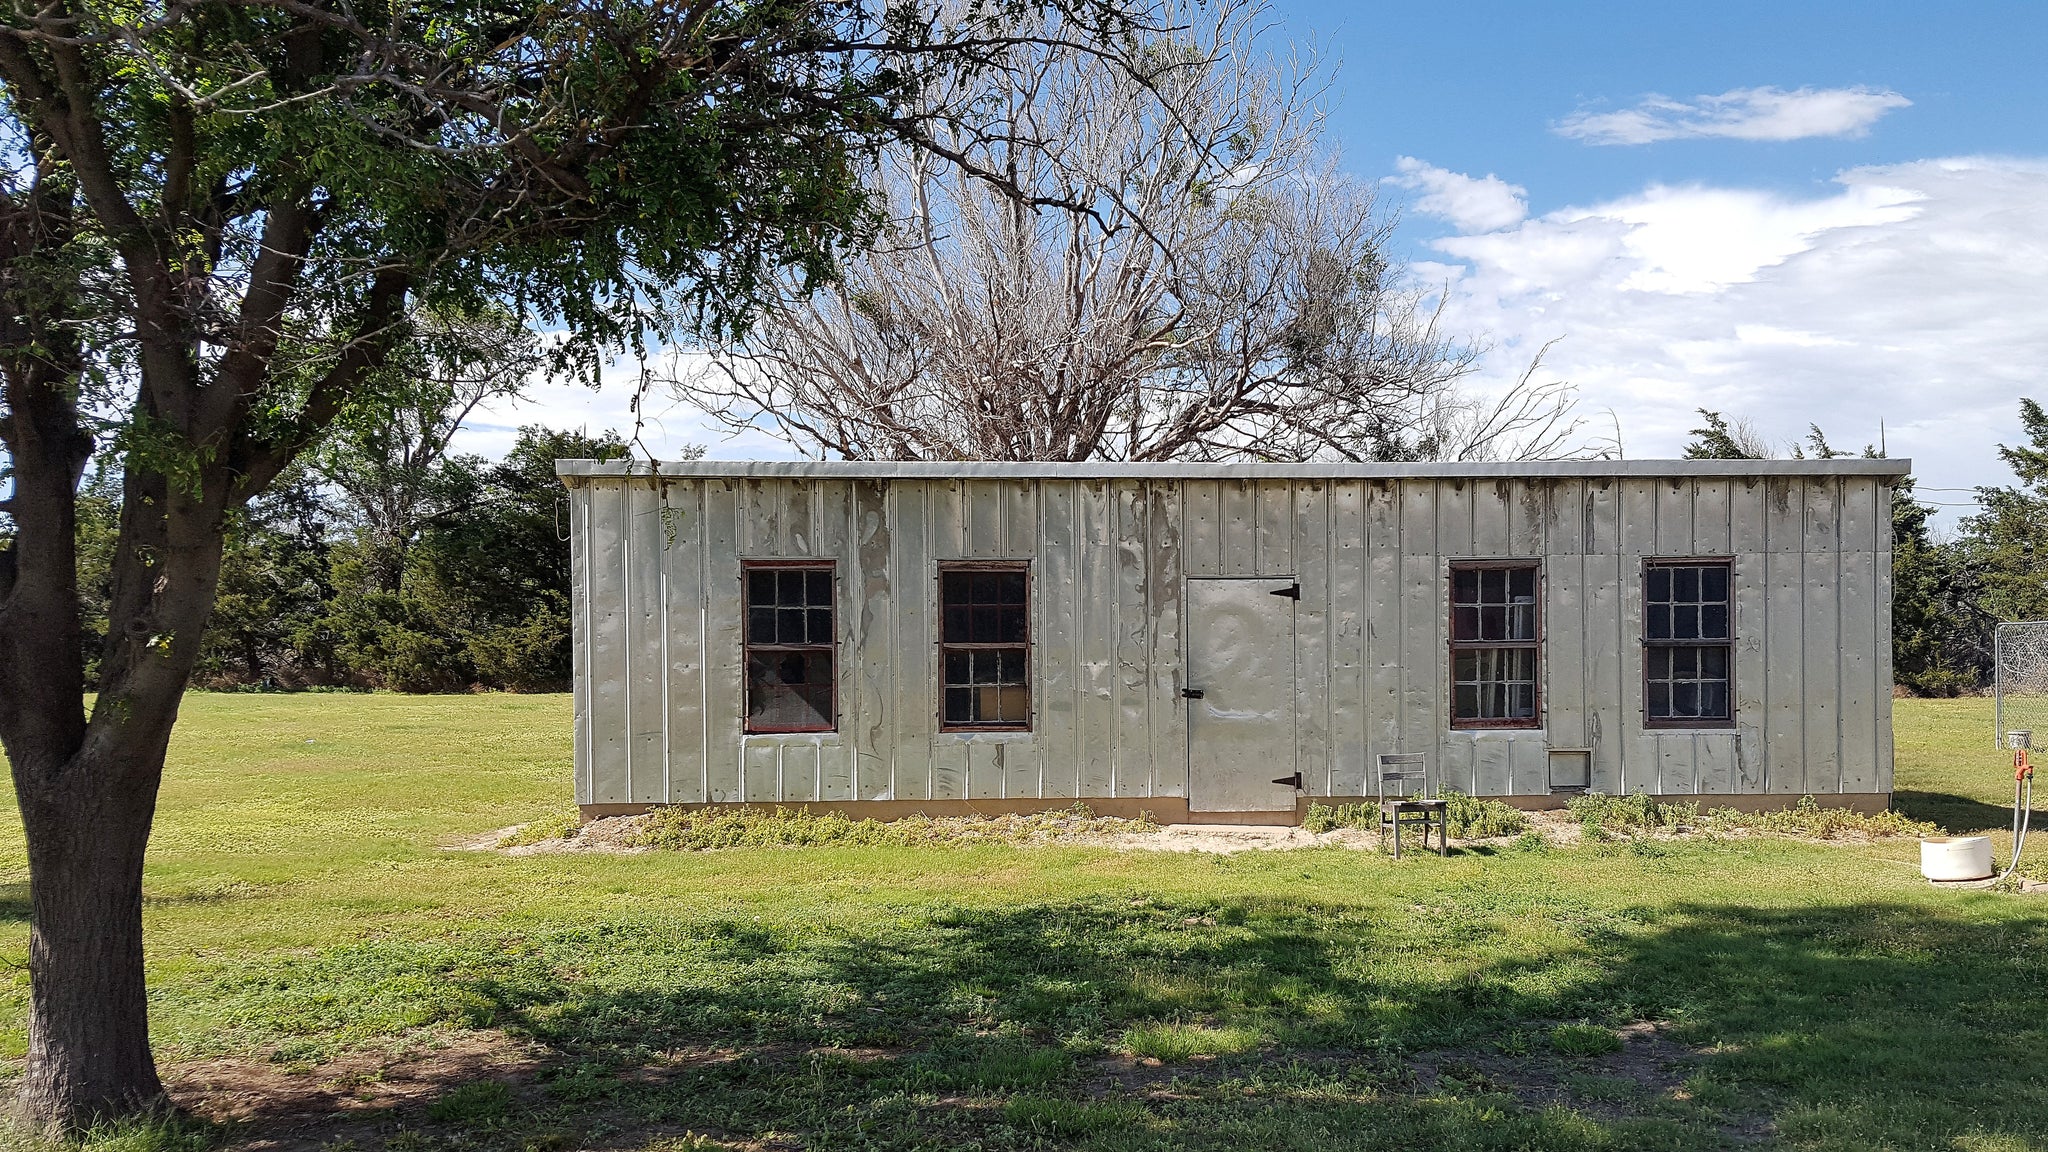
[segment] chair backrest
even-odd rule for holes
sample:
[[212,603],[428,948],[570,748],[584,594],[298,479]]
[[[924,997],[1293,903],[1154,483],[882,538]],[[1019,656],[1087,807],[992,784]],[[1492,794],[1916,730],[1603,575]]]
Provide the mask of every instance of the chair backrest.
[[1377,757],[1377,770],[1379,785],[1379,798],[1383,802],[1391,796],[1397,799],[1437,799],[1437,783],[1426,753],[1407,753],[1403,754],[1382,754]]

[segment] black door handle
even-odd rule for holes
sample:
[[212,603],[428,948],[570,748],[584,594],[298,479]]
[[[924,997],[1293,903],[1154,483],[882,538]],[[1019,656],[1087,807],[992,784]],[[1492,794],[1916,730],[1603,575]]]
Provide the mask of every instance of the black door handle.
[[1181,693],[1184,698],[1191,699],[1200,699],[1204,698],[1204,691],[1200,689],[1188,688],[1184,688]]
[[1277,778],[1271,782],[1278,785],[1286,785],[1294,788],[1299,789],[1303,786],[1301,773],[1297,771],[1296,773],[1288,777]]

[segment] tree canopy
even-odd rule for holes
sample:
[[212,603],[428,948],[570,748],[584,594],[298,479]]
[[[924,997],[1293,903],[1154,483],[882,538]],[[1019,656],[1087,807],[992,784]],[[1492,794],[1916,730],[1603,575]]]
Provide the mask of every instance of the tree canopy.
[[[0,510],[0,727],[27,833],[31,888],[29,1051],[20,1090],[27,1115],[56,1125],[150,1104],[161,1094],[148,1047],[141,963],[141,866],[177,701],[202,655],[232,521],[333,425],[376,429],[405,400],[402,362],[431,333],[422,318],[507,315],[549,330],[548,366],[593,380],[604,358],[677,333],[709,338],[742,330],[770,289],[822,281],[876,226],[867,177],[883,144],[905,143],[973,164],[957,140],[1006,130],[978,108],[917,105],[925,86],[994,65],[1019,40],[1081,28],[1100,46],[1133,20],[1119,4],[1058,0],[1059,20],[1018,22],[1043,4],[872,0],[599,0],[364,6],[317,0],[52,1],[0,15],[0,441],[9,488]],[[90,717],[81,704],[88,663],[79,582],[80,482],[100,449],[115,458],[98,693]]]

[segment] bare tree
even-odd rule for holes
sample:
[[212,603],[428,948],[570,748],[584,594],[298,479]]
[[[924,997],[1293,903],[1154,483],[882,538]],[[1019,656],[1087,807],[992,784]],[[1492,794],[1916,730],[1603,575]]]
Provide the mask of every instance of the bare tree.
[[[716,350],[712,371],[674,382],[677,392],[735,428],[769,421],[806,450],[854,459],[1392,459],[1520,453],[1530,436],[1545,454],[1561,451],[1575,429],[1568,386],[1522,384],[1494,403],[1463,396],[1455,388],[1483,349],[1440,330],[1441,302],[1411,287],[1386,252],[1392,219],[1377,208],[1373,189],[1344,178],[1319,150],[1321,71],[1313,60],[1274,60],[1265,49],[1266,14],[1260,1],[1170,2],[1158,27],[1115,53],[1142,65],[1116,70],[1057,36],[1039,35],[1014,48],[1007,67],[924,93],[933,103],[990,105],[1009,133],[957,142],[972,165],[943,164],[931,152],[893,151],[884,166],[888,227],[830,291],[790,294],[743,337]],[[995,171],[1021,198],[975,175]]]

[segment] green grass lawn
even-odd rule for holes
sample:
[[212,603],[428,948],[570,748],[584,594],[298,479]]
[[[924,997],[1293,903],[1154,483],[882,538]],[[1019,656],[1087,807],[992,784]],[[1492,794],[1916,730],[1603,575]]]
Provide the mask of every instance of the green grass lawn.
[[[1754,838],[1527,847],[1402,859],[1334,849],[1214,857],[1065,846],[854,847],[518,857],[448,846],[562,808],[569,798],[568,698],[196,695],[189,698],[171,757],[147,879],[154,1031],[161,1059],[188,1101],[251,1118],[201,1133],[206,1141],[333,1149],[801,1148],[1380,1149],[1922,1148],[1983,1152],[2048,1151],[2048,898],[1936,889],[1919,880],[1912,842],[1841,846]],[[1899,806],[1957,830],[2005,825],[2011,772],[1991,741],[1989,701],[1898,702]],[[1,1057],[24,1049],[25,867],[16,823],[0,828]]]

